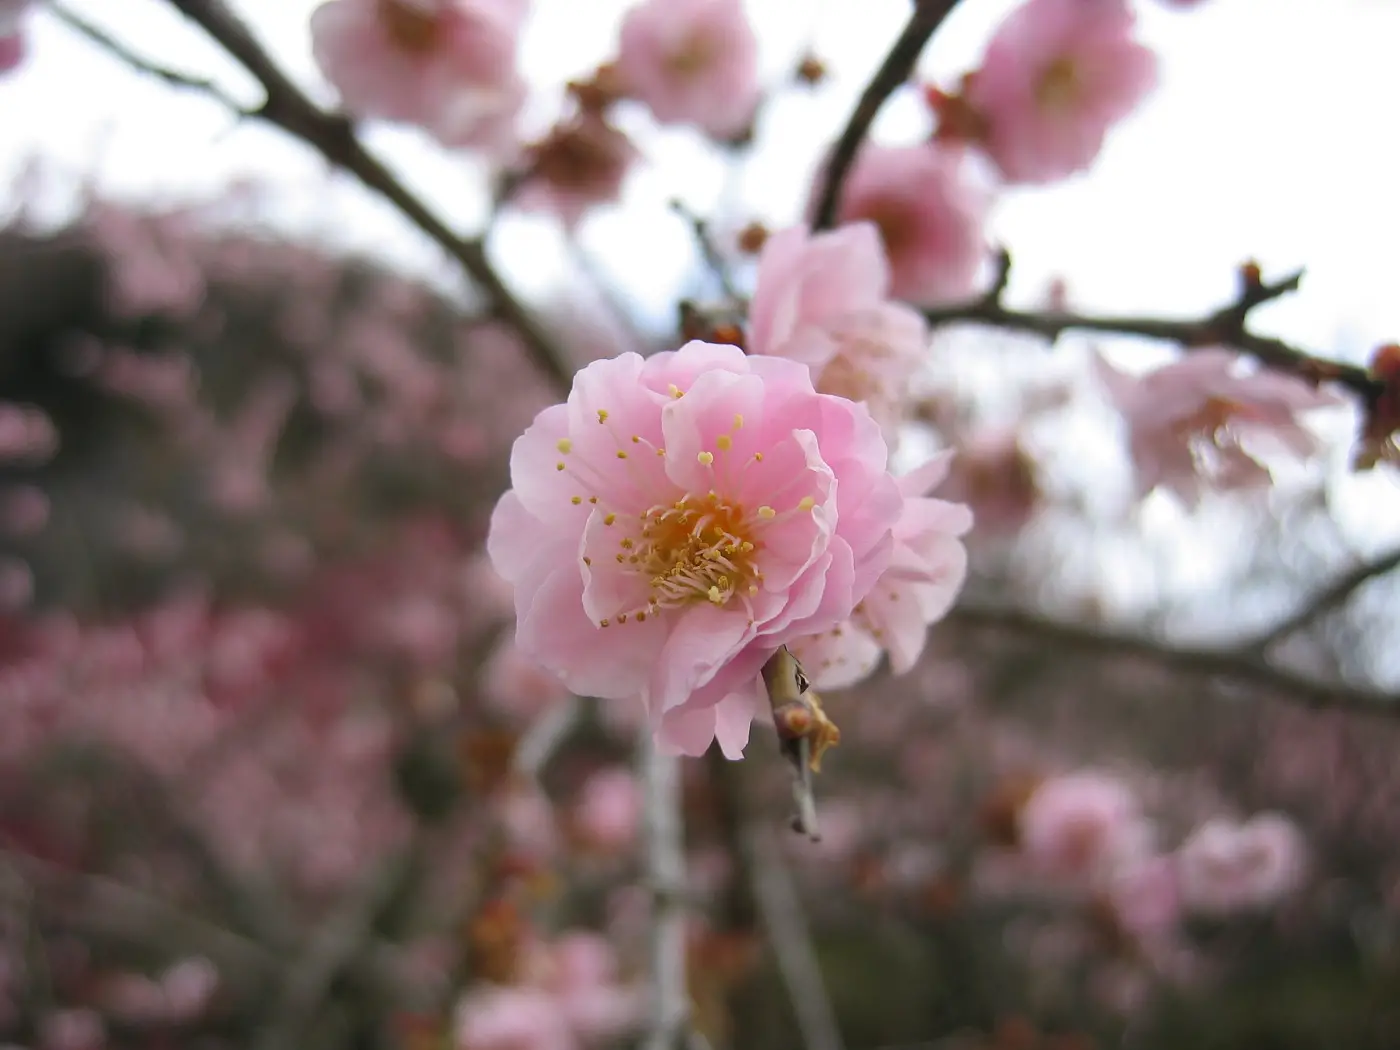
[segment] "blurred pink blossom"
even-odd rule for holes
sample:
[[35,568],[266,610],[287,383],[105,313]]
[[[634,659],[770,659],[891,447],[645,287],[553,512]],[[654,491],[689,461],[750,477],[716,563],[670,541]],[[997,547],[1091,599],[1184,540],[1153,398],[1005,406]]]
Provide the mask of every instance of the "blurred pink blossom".
[[1227,350],[1205,349],[1191,352],[1179,360],[1136,378],[1118,371],[1100,355],[1095,355],[1096,372],[1110,399],[1126,421],[1139,494],[1146,494],[1159,485],[1173,490],[1189,505],[1196,505],[1204,487],[1247,489],[1267,485],[1272,478],[1268,469],[1244,444],[1256,442],[1272,444],[1299,458],[1315,454],[1319,441],[1297,418],[1304,411],[1339,404],[1338,396],[1272,370],[1243,371],[1240,355]]
[[345,108],[355,117],[382,119],[420,125],[448,147],[474,147],[505,152],[513,143],[515,117],[528,92],[515,66],[518,37],[528,0],[329,0],[311,15],[312,49],[319,67],[340,93]]
[[867,145],[860,151],[845,183],[838,219],[843,224],[867,220],[879,229],[891,273],[890,295],[922,307],[965,299],[973,293],[982,263],[987,253],[984,230],[991,195],[975,181],[966,151],[956,146],[929,145],[895,148]]
[[48,415],[37,406],[0,401],[0,464],[7,461],[39,466],[51,459],[59,448],[59,434]]
[[1183,903],[1188,910],[1204,914],[1217,915],[1268,906],[1295,890],[1304,877],[1305,855],[1301,833],[1285,815],[1266,812],[1240,825],[1222,817],[1213,819],[1198,827],[1176,852]]
[[24,16],[33,0],[0,0],[0,75],[16,68],[22,61],[26,52],[25,40],[22,32]]
[[943,618],[953,604],[967,576],[967,551],[960,538],[973,526],[973,515],[966,506],[926,496],[945,479],[952,456],[946,452],[897,481],[905,502],[893,530],[894,547],[890,564],[866,597],[856,605],[852,616],[826,633],[797,641],[790,647],[819,688],[845,688],[872,673],[883,651],[888,653],[891,670],[898,675],[910,671],[922,653],[929,626]]
[[930,336],[921,314],[905,305],[889,301],[891,276],[878,231],[871,223],[859,222],[813,236],[801,225],[770,235],[759,257],[757,282],[750,309],[749,352],[793,357],[812,369],[816,390],[863,402],[881,425],[888,443],[896,440],[910,380],[925,359]]
[[553,995],[541,988],[480,986],[458,1002],[455,1013],[454,1031],[456,1050],[578,1050],[579,1045]]
[[94,1010],[83,1008],[62,1009],[46,1014],[38,1022],[37,1050],[100,1050],[107,1045],[106,1029],[101,1017]]
[[1143,945],[1160,944],[1175,932],[1181,915],[1182,903],[1177,868],[1172,857],[1156,855],[1132,860],[1111,874],[1107,882],[1107,898],[1119,927]]
[[530,147],[528,173],[511,200],[523,210],[553,213],[569,229],[575,228],[592,207],[618,201],[625,179],[639,155],[629,138],[600,116],[584,111],[556,125],[545,138]]
[[624,91],[646,104],[656,119],[663,124],[694,124],[716,139],[732,138],[742,132],[752,117],[759,98],[756,39],[744,11],[742,0],[645,0],[627,12],[622,25],[616,67]]
[[1103,877],[1119,864],[1139,858],[1150,842],[1150,834],[1133,793],[1120,780],[1095,772],[1081,772],[1052,777],[1036,788],[1020,812],[1018,826],[1020,850],[1033,868],[1049,876],[1089,882]]
[[524,655],[512,637],[504,637],[496,647],[483,670],[482,684],[485,700],[497,709],[529,722],[547,709],[565,701],[571,694],[556,675],[544,670],[535,662]]
[[981,141],[1009,183],[1047,183],[1087,169],[1098,155],[1108,128],[1132,112],[1156,82],[1156,62],[1154,54],[1133,39],[1134,16],[1126,0],[1028,0],[1006,18],[989,44],[981,66],[970,79],[965,93],[981,124]]
[[549,947],[548,964],[541,983],[556,996],[557,1008],[579,1039],[588,1044],[607,1044],[625,1034],[639,1022],[644,1002],[637,989],[619,984],[616,954],[608,941],[596,933],[575,930],[562,936]]
[[30,537],[42,531],[49,520],[51,504],[47,495],[41,488],[31,485],[19,485],[0,493],[0,529],[10,536],[16,538]]
[[641,791],[635,775],[624,767],[612,767],[593,773],[583,784],[573,811],[573,827],[576,834],[589,846],[609,852],[626,850],[635,843],[641,814]]
[[512,490],[503,495],[493,514],[487,547],[498,570],[516,586],[517,640],[525,654],[557,673],[578,694],[644,702],[666,746],[700,755],[717,735],[726,754],[738,758],[746,742],[760,668],[782,644],[845,620],[887,567],[904,498],[886,468],[887,450],[874,421],[860,405],[814,392],[807,368],[784,358],[745,355],[737,347],[694,342],[644,360],[634,353],[592,363],[577,374],[567,404],[546,408],[515,445],[511,459]]
[[1043,498],[1036,463],[1026,450],[1017,431],[1010,427],[988,429],[973,433],[960,444],[945,488],[947,497],[968,503],[975,515],[978,535],[1014,535],[1029,521]]

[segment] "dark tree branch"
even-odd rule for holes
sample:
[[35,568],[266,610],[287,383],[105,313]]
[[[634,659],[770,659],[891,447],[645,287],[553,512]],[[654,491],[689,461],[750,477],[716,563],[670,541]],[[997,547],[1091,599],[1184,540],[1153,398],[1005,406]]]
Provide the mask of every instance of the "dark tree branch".
[[813,230],[821,230],[833,227],[839,207],[843,184],[870,127],[886,100],[909,79],[926,44],[956,4],[958,0],[915,0],[914,10],[905,28],[861,96],[833,151],[822,176],[817,204],[812,219]]
[[1279,338],[1256,334],[1248,328],[1248,316],[1255,307],[1296,290],[1303,276],[1300,271],[1274,282],[1243,280],[1237,299],[1201,318],[1177,320],[1142,316],[1096,316],[1064,311],[1021,311],[1002,306],[1000,289],[1005,286],[1010,257],[1003,257],[1005,265],[998,270],[998,284],[992,291],[967,303],[926,311],[926,317],[933,326],[967,322],[1038,335],[1051,341],[1070,330],[1132,335],[1178,344],[1186,350],[1226,345],[1253,356],[1269,368],[1296,376],[1313,384],[1327,380],[1345,386],[1369,403],[1381,393],[1382,385],[1365,367],[1322,359]]
[[242,22],[221,0],[169,0],[178,9],[228,51],[260,82],[266,95],[264,103],[250,114],[267,121],[314,147],[326,160],[356,176],[364,185],[389,201],[396,209],[454,258],[486,295],[498,316],[518,332],[535,364],[566,388],[570,384],[573,372],[564,353],[495,272],[479,239],[465,239],[454,232],[362,146],[349,120],[318,108],[279,68]]
[[1355,592],[1371,581],[1386,575],[1400,567],[1400,548],[1396,548],[1375,558],[1362,563],[1337,578],[1296,611],[1271,628],[1246,648],[1262,656],[1279,643],[1309,626],[1329,613],[1342,607]]
[[1317,679],[1270,663],[1261,654],[1246,647],[1229,648],[1187,645],[1180,646],[1138,634],[1107,631],[1066,623],[1021,610],[970,606],[956,607],[948,621],[980,629],[1003,631],[1061,649],[1115,658],[1144,661],[1160,667],[1200,676],[1217,677],[1275,693],[1280,697],[1312,709],[1345,711],[1386,718],[1400,718],[1400,694]]

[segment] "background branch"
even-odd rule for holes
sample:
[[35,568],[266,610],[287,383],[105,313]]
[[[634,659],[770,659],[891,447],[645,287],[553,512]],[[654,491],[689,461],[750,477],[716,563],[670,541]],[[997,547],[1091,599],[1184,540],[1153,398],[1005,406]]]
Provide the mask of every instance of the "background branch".
[[[1038,335],[1052,342],[1065,332],[1073,330],[1132,335],[1179,344],[1186,350],[1211,346],[1231,346],[1254,357],[1271,369],[1295,375],[1309,382],[1333,381],[1371,401],[1380,394],[1383,385],[1364,367],[1322,359],[1279,338],[1260,335],[1248,330],[1248,316],[1255,307],[1296,290],[1302,279],[1301,271],[1274,282],[1243,281],[1237,299],[1201,318],[1177,320],[1135,315],[1101,316],[1064,311],[1024,311],[1004,307],[999,291],[962,304],[927,311],[925,316],[933,326],[967,322]],[[1010,259],[1000,271],[998,286],[1003,288]]]
[[1339,577],[1320,591],[1294,613],[1285,618],[1248,646],[1248,650],[1262,655],[1280,642],[1302,630],[1320,618],[1344,605],[1353,594],[1367,583],[1392,572],[1400,565],[1400,548],[1396,548],[1377,557],[1362,563]]
[[687,950],[684,880],[685,864],[681,807],[680,766],[677,757],[659,753],[649,724],[640,733],[641,768],[645,803],[645,871],[652,888],[653,912],[649,935],[649,1020],[643,1050],[675,1050],[684,1044],[690,1018],[690,999],[686,972]]
[[1008,631],[1061,651],[1069,649],[1120,658],[1143,660],[1166,669],[1229,679],[1277,693],[1280,697],[1313,709],[1344,710],[1359,714],[1400,719],[1400,694],[1320,680],[1274,665],[1248,647],[1177,646],[1137,634],[1110,632],[1066,623],[1019,610],[962,605],[949,614],[948,621],[973,627]]
[[958,0],[915,0],[914,10],[906,26],[861,96],[833,150],[822,177],[812,224],[814,230],[827,229],[834,225],[844,182],[870,126],[887,99],[910,78],[925,45],[956,4]]
[[[266,95],[264,103],[250,114],[272,123],[315,148],[327,161],[355,175],[364,185],[381,196],[455,259],[484,293],[498,316],[517,331],[534,363],[566,388],[574,372],[562,350],[503,282],[488,260],[481,240],[459,237],[362,146],[347,118],[325,112],[308,99],[280,69],[237,16],[220,0],[169,0],[178,9],[228,51],[260,82]],[[183,83],[185,87],[204,89],[200,84]]]

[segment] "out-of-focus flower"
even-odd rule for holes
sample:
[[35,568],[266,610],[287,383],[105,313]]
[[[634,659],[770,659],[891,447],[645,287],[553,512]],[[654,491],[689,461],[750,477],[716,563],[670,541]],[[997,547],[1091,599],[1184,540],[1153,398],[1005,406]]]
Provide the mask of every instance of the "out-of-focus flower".
[[754,113],[759,97],[756,38],[744,12],[742,0],[648,0],[629,10],[622,23],[616,71],[624,91],[647,105],[657,120],[664,123],[694,124],[715,138],[728,139],[742,132]]
[[578,1050],[578,1044],[553,995],[543,989],[528,987],[495,987],[483,986],[462,999],[457,1005],[454,1026],[455,1044],[458,1050]]
[[641,1016],[643,1001],[637,990],[619,983],[617,957],[608,941],[596,933],[578,931],[565,934],[549,947],[547,971],[542,975],[542,984],[556,996],[557,1008],[581,1041],[590,1045],[605,1044],[618,1038],[636,1025]]
[[448,146],[503,150],[511,144],[515,117],[527,93],[516,67],[517,38],[527,7],[527,0],[329,0],[311,15],[313,53],[321,69],[338,91],[346,110],[358,118],[376,118],[419,125]]
[[813,236],[802,225],[769,236],[759,257],[757,282],[750,310],[749,352],[791,357],[811,368],[817,390],[865,403],[892,445],[902,420],[909,381],[923,360],[928,344],[928,327],[917,310],[889,300],[891,277],[877,229],[863,221]]
[[618,767],[601,770],[591,775],[583,784],[573,812],[573,827],[577,836],[590,846],[607,851],[618,851],[628,848],[635,842],[641,815],[641,794],[636,777],[630,770]]
[[961,539],[973,525],[973,515],[966,506],[926,496],[946,477],[952,455],[943,453],[912,473],[900,478],[898,484],[904,499],[903,509],[893,531],[894,548],[890,564],[850,618],[829,631],[791,644],[791,649],[818,688],[845,688],[871,674],[883,652],[888,652],[891,671],[899,675],[912,669],[923,649],[929,627],[947,614],[966,579],[968,555]]
[[1297,888],[1305,872],[1305,853],[1301,833],[1286,816],[1267,812],[1241,824],[1220,817],[1201,825],[1177,850],[1177,865],[1183,903],[1188,910],[1202,914],[1219,915],[1271,905]]
[[23,60],[25,53],[25,43],[23,35],[23,19],[33,0],[0,0],[0,75],[17,67]]
[[1112,873],[1107,882],[1105,895],[1117,927],[1141,945],[1162,944],[1176,929],[1183,909],[1177,869],[1172,856],[1155,855],[1133,860]]
[[641,698],[658,727],[663,746],[700,755],[717,734],[725,753],[738,758],[746,741],[762,665],[784,644],[847,619],[888,566],[904,498],[887,470],[887,448],[869,412],[848,400],[815,393],[807,368],[784,358],[745,355],[736,347],[693,342],[645,360],[634,353],[592,363],[577,374],[567,404],[546,409],[515,444],[511,459],[512,489],[503,496],[493,514],[487,547],[498,570],[516,586],[517,642],[525,654],[557,673],[577,693],[619,700]]
[[14,462],[30,465],[38,465],[50,460],[59,448],[59,434],[48,415],[37,406],[0,401],[0,462]]
[[860,151],[845,183],[837,220],[843,224],[867,220],[878,228],[891,272],[890,295],[922,307],[965,299],[972,294],[986,250],[983,229],[991,196],[976,183],[965,150],[955,146],[930,145],[895,148],[867,145]]
[[1239,355],[1226,350],[1206,349],[1191,352],[1183,358],[1140,377],[1126,376],[1096,354],[1095,368],[1111,400],[1125,419],[1140,495],[1160,485],[1171,489],[1190,505],[1198,503],[1203,487],[1239,489],[1269,485],[1272,474],[1241,442],[1273,443],[1296,457],[1307,457],[1317,451],[1317,438],[1298,421],[1299,413],[1338,404],[1337,396],[1292,377],[1269,370],[1242,371]]
[[1126,0],[1028,0],[1004,21],[988,46],[980,69],[968,79],[966,96],[980,123],[980,141],[1009,183],[1047,183],[1088,168],[1098,155],[1109,127],[1129,114],[1156,83],[1156,56],[1133,38],[1134,16]]
[[600,115],[582,112],[555,126],[546,137],[528,149],[527,174],[511,199],[521,209],[554,213],[569,228],[576,226],[587,211],[597,205],[615,202],[620,196],[625,179],[638,154],[630,140]]
[[1033,868],[1049,876],[1087,882],[1102,878],[1121,863],[1139,858],[1149,843],[1149,833],[1136,798],[1126,785],[1114,778],[1094,772],[1080,772],[1049,778],[1030,795],[1020,812],[1017,825],[1019,849]]
[[513,638],[507,637],[498,644],[483,671],[483,687],[485,698],[497,709],[526,720],[534,719],[548,708],[566,700],[571,694],[555,675],[541,669],[538,664],[523,655]]
[[994,428],[975,433],[960,444],[944,492],[951,499],[967,503],[974,513],[979,535],[1005,535],[1017,533],[1032,516],[1042,499],[1037,465],[1023,446],[1020,436],[1012,428]]

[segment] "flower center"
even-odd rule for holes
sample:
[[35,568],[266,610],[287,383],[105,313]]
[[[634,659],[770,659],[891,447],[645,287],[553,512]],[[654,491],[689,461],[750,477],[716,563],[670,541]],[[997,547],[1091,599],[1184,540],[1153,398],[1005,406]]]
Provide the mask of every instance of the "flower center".
[[1036,100],[1045,108],[1057,110],[1065,110],[1073,107],[1081,94],[1080,76],[1074,61],[1068,57],[1060,57],[1055,60],[1044,70],[1036,89]]
[[678,78],[690,78],[702,73],[710,67],[718,56],[717,42],[708,34],[701,32],[693,32],[666,56],[665,65],[667,70]]
[[637,572],[649,577],[651,595],[648,609],[653,612],[703,599],[717,605],[725,605],[741,588],[744,593],[756,593],[760,574],[754,565],[755,543],[747,538],[753,528],[742,507],[725,501],[713,492],[704,498],[685,496],[668,507],[654,506],[643,515],[642,543],[627,559]]
[[535,146],[533,167],[536,175],[551,185],[584,189],[607,186],[627,165],[627,142],[623,136],[604,121],[595,118],[578,120],[556,126],[544,140]]
[[404,51],[420,55],[431,51],[435,46],[440,35],[441,24],[437,13],[432,9],[433,5],[413,0],[378,0],[378,15],[391,40]]

